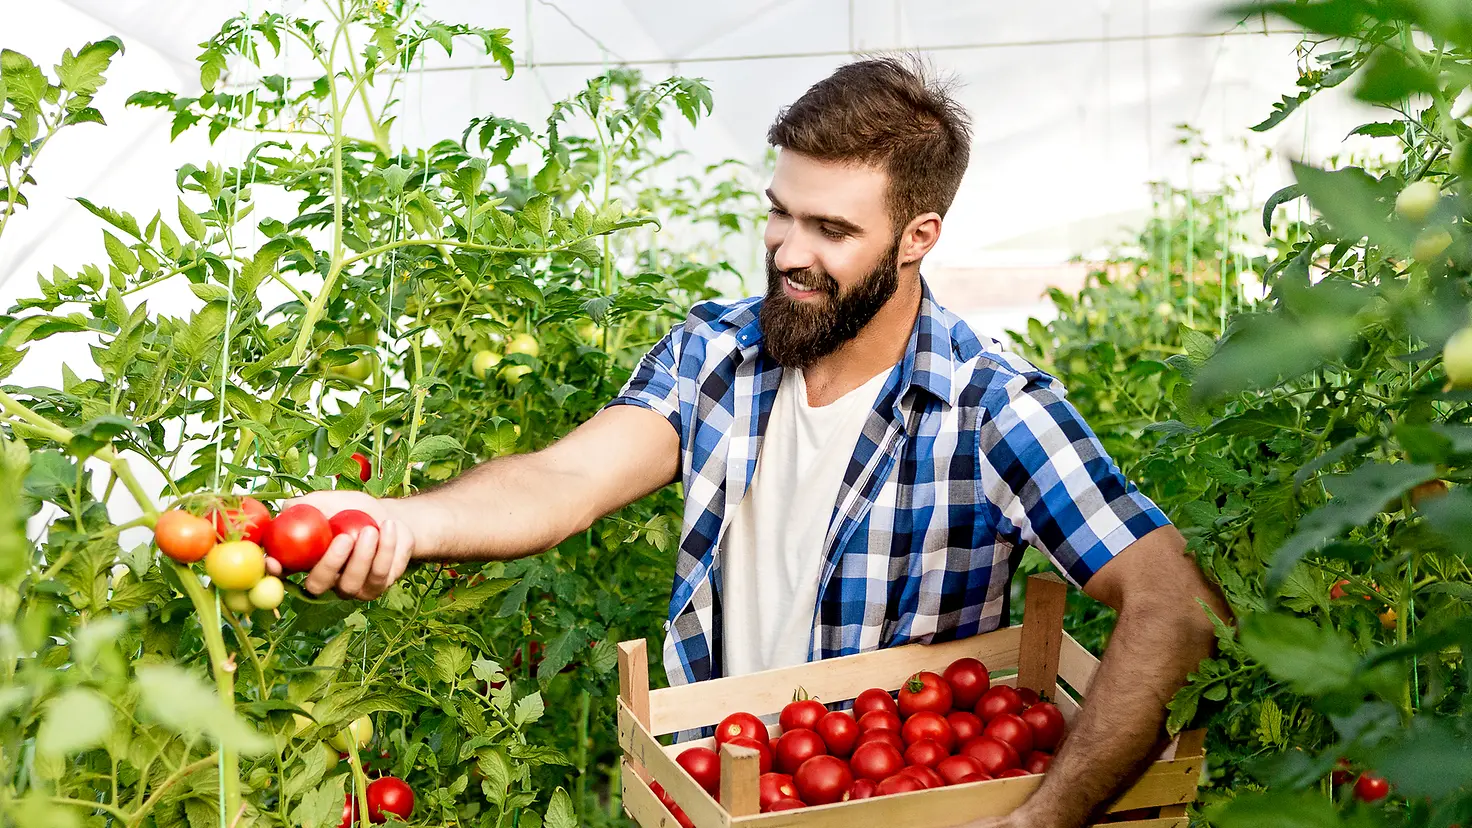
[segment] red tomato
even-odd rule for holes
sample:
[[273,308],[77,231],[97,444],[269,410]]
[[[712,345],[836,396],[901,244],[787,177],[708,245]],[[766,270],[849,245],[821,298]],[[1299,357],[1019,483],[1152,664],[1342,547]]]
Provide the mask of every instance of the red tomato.
[[984,664],[977,659],[968,657],[956,660],[944,671],[943,678],[953,691],[953,705],[957,708],[972,709],[983,694],[990,686],[989,673]]
[[912,775],[896,773],[880,782],[876,789],[876,796],[882,796],[919,791],[925,789],[924,784]]
[[865,714],[857,720],[857,726],[861,732],[867,732],[871,730],[889,730],[900,733],[902,725],[900,717],[896,714],[886,711],[875,711]]
[[668,808],[675,803],[673,799],[667,792],[659,782],[650,782],[650,790],[656,795],[660,802]]
[[758,752],[759,756],[759,773],[765,774],[772,770],[773,762],[773,752],[768,745],[746,737],[735,737],[727,741],[728,744],[749,748]]
[[212,509],[208,516],[211,520],[220,540],[245,540],[260,544],[271,518],[269,510],[259,501],[251,497],[242,497],[238,508],[220,508]]
[[828,711],[822,703],[812,699],[805,699],[792,702],[786,705],[781,712],[779,720],[782,731],[787,731],[800,729],[817,730],[818,723]]
[[984,767],[974,758],[968,755],[961,754],[944,758],[935,768],[947,784],[957,784],[965,776],[985,773]]
[[784,811],[801,809],[807,807],[805,803],[797,799],[789,798],[785,798],[775,802],[768,810],[772,812]]
[[1037,692],[1030,688],[1024,687],[1022,688],[1017,688],[1017,692],[1023,703],[1025,709],[1040,702],[1041,700]]
[[356,800],[352,792],[348,792],[345,796],[345,801],[342,814],[342,818],[338,828],[350,828],[358,823]]
[[374,780],[367,785],[366,794],[370,821],[374,823],[382,823],[387,821],[387,815],[391,814],[407,822],[413,809],[415,800],[413,790],[403,781],[393,776],[385,776]]
[[[815,731],[799,729],[782,734],[775,746],[775,767],[779,772],[793,774],[809,759],[826,753],[826,744]],[[806,801],[810,801],[805,797],[801,797]]]
[[366,513],[359,510],[349,510],[336,512],[328,521],[331,532],[334,537],[340,534],[349,534],[355,537],[364,528],[370,527],[375,529],[379,528],[376,520]]
[[154,531],[155,541],[164,555],[180,563],[192,563],[203,559],[216,544],[215,531],[210,522],[188,512],[176,509],[166,512],[157,519]]
[[372,472],[371,462],[364,454],[355,452],[349,457],[359,466],[359,478],[360,482],[366,482],[371,478]]
[[813,805],[829,804],[843,800],[854,780],[852,773],[847,763],[836,757],[825,755],[813,757],[802,763],[794,776],[794,783],[803,802]]
[[765,725],[753,713],[739,712],[728,716],[720,722],[715,731],[715,741],[718,746],[735,737],[742,736],[753,739],[764,744],[769,743],[768,733]]
[[1032,730],[1034,747],[1043,750],[1053,750],[1061,743],[1066,727],[1066,721],[1056,706],[1050,703],[1038,702],[1023,712],[1020,717]]
[[759,796],[760,810],[767,813],[773,804],[782,799],[795,799],[799,796],[791,775],[779,773],[763,773],[759,779]]
[[1052,760],[1052,754],[1037,750],[1034,750],[1026,756],[1022,767],[1030,773],[1039,774],[1045,773],[1050,765]]
[[911,744],[903,754],[905,761],[912,766],[923,766],[929,768],[936,768],[941,761],[948,757],[947,751],[934,741],[929,739],[922,739]]
[[993,777],[983,772],[972,774],[959,778],[955,784],[965,784],[974,782],[991,781]]
[[936,713],[942,716],[951,711],[953,695],[951,688],[940,675],[932,672],[920,672],[909,678],[899,692],[898,706],[901,717],[908,718],[918,712],[927,711]]
[[830,754],[843,758],[849,757],[856,746],[860,733],[859,725],[847,712],[832,711],[825,714],[819,721],[816,729]]
[[1017,714],[1023,713],[1024,705],[1022,699],[1014,688],[1004,685],[997,685],[985,692],[977,704],[974,712],[982,719],[989,722],[993,718],[1006,713]]
[[303,572],[311,569],[320,559],[325,552],[332,538],[332,531],[328,521],[319,510],[309,504],[298,504],[287,508],[267,524],[263,537],[263,543],[267,555],[277,560],[285,572]]
[[677,804],[672,803],[667,806],[669,811],[681,828],[695,828],[693,821],[689,818]]
[[901,771],[901,775],[908,775],[918,780],[928,789],[944,787],[946,783],[933,769],[919,765],[911,765]]
[[1006,778],[1023,777],[1031,775],[1030,771],[1020,768],[1010,768],[997,774],[996,778]]
[[1032,729],[1022,717],[1014,714],[1002,714],[988,721],[983,736],[996,739],[1010,745],[1020,756],[1025,755],[1033,750],[1034,746]]
[[877,788],[877,783],[870,779],[860,778],[855,781],[850,790],[849,801],[871,798],[874,796]]
[[702,747],[692,747],[679,754],[676,761],[698,784],[714,797],[718,795],[720,784],[720,765],[719,758],[715,751]]
[[1015,750],[1008,744],[986,736],[983,736],[973,740],[962,747],[961,752],[972,757],[982,764],[984,771],[994,776],[1004,770],[1020,766],[1020,760]]
[[1390,792],[1390,786],[1388,781],[1369,772],[1361,774],[1355,782],[1353,791],[1356,798],[1365,803],[1373,803],[1386,797]]
[[854,718],[858,719],[867,713],[878,710],[888,711],[898,716],[899,710],[894,698],[886,691],[875,687],[861,692],[854,702],[853,709]]
[[889,745],[875,742],[862,744],[857,747],[850,762],[853,773],[856,778],[864,778],[879,782],[899,772],[904,766],[904,759],[900,751]]
[[902,753],[906,747],[899,733],[891,730],[873,730],[860,734],[857,744],[859,746],[873,742],[878,742],[890,745],[898,752]]
[[1331,774],[1331,782],[1332,786],[1337,787],[1350,783],[1354,778],[1352,771],[1352,766],[1347,758],[1340,757],[1337,761],[1334,769]]
[[950,724],[942,714],[926,711],[922,711],[910,716],[903,724],[901,735],[906,745],[912,745],[923,740],[932,740],[949,755],[955,744],[955,736]]
[[982,734],[984,727],[984,722],[973,713],[962,711],[956,711],[946,715],[946,720],[951,726],[956,744],[961,745]]

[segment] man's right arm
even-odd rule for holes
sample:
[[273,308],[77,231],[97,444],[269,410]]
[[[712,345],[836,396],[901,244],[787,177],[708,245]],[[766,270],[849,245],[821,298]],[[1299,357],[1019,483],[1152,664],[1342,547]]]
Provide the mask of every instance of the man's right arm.
[[680,470],[679,436],[667,418],[640,406],[620,405],[603,410],[555,444],[537,452],[493,459],[442,485],[407,498],[379,500],[360,492],[314,492],[292,502],[310,503],[329,515],[349,508],[368,512],[381,524],[381,531],[365,530],[355,538],[337,537],[303,584],[313,594],[335,589],[340,595],[367,600],[375,598],[403,573],[410,559],[434,561],[511,559],[542,552],[590,526],[594,521],[674,481]]

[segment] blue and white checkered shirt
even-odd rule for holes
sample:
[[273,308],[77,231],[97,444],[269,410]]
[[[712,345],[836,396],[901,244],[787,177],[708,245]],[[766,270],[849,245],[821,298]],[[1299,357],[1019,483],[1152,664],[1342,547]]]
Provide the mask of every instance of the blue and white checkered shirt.
[[[839,491],[826,539],[809,661],[915,642],[940,642],[992,631],[1005,621],[1009,582],[1025,546],[1044,551],[1073,584],[1081,585],[1116,554],[1169,520],[1156,506],[1125,479],[1054,378],[990,340],[982,341],[965,323],[936,303],[927,285],[904,358],[892,369],[863,428]],[[700,304],[645,356],[621,394],[608,405],[638,405],[665,416],[680,436],[685,504],[663,659],[669,682],[678,685],[722,676],[721,561],[718,552],[728,522],[751,482],[783,370],[762,347],[758,298]]]

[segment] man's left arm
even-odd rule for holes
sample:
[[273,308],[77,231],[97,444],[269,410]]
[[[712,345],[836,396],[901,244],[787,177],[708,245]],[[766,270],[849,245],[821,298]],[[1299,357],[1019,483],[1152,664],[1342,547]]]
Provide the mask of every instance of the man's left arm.
[[1081,828],[1099,805],[1111,799],[1153,753],[1161,736],[1168,702],[1201,660],[1211,653],[1214,641],[1213,626],[1197,599],[1203,601],[1222,619],[1230,618],[1223,598],[1185,551],[1184,539],[1172,526],[1156,529],[1122,550],[1083,585],[1085,593],[1118,611],[1118,620],[1081,711],[1036,793],[1010,816],[983,821],[975,828]]

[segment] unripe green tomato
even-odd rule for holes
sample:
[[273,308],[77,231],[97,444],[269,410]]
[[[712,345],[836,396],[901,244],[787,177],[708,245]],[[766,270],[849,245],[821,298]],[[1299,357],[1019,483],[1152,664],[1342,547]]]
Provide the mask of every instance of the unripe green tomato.
[[237,614],[244,614],[253,611],[254,607],[246,592],[234,590],[222,590],[221,599],[225,607]]
[[1464,179],[1472,175],[1472,139],[1466,139],[1457,145],[1452,154],[1451,161],[1451,171]]
[[340,729],[329,739],[329,744],[343,752],[351,750],[355,739],[357,748],[366,747],[372,739],[374,732],[372,721],[368,716],[363,716]]
[[1424,233],[1415,240],[1412,250],[1412,254],[1415,259],[1424,263],[1428,263],[1436,260],[1441,257],[1454,240],[1447,230],[1438,230]]
[[1472,388],[1472,325],[1457,331],[1447,342],[1444,349],[1444,364],[1449,383],[1453,388],[1462,389]]
[[348,332],[346,336],[346,343],[353,345],[376,345],[379,340],[379,331],[375,328],[364,328]]
[[[295,725],[294,733],[299,734],[316,724],[314,720],[301,714],[293,713],[293,721]],[[312,713],[316,703],[308,701],[300,703],[298,706],[308,713]]]
[[247,593],[249,603],[259,610],[272,610],[277,608],[282,602],[284,598],[284,586],[281,580],[274,576],[266,575]]
[[502,361],[502,355],[496,351],[485,349],[476,352],[472,359],[472,371],[477,378],[484,380],[492,369]]
[[362,354],[352,362],[339,366],[335,366],[329,369],[329,373],[357,382],[363,382],[372,375],[377,366],[377,357],[373,354]]
[[517,386],[521,381],[523,377],[531,373],[533,369],[529,366],[520,364],[513,364],[501,369],[499,374],[501,378],[508,386],[513,387]]
[[251,788],[257,790],[263,789],[269,785],[270,781],[270,772],[265,766],[258,766],[249,773],[248,782]]
[[597,344],[602,342],[604,331],[603,327],[591,321],[588,321],[579,326],[577,330],[580,337],[587,342]]
[[325,754],[326,769],[329,772],[333,771],[338,765],[340,761],[339,751],[326,742],[321,742],[321,748]]
[[1420,180],[1407,185],[1396,198],[1395,207],[1398,214],[1413,222],[1422,222],[1434,209],[1441,199],[1441,191],[1437,184],[1428,180]]
[[1170,319],[1174,312],[1173,306],[1167,302],[1160,302],[1155,309],[1156,315],[1163,319]]
[[216,545],[205,557],[205,570],[216,588],[241,591],[248,590],[255,586],[265,574],[265,553],[259,545],[248,541],[228,541]]
[[513,336],[506,346],[507,353],[518,353],[525,354],[532,357],[538,357],[540,353],[540,348],[535,338],[527,334],[518,334]]

